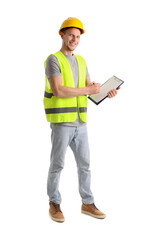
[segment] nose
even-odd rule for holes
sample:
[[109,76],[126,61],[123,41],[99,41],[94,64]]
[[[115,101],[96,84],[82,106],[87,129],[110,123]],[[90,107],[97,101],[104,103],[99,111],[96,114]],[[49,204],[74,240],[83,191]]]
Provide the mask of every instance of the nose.
[[72,41],[75,41],[76,37],[75,39],[75,36],[72,36]]

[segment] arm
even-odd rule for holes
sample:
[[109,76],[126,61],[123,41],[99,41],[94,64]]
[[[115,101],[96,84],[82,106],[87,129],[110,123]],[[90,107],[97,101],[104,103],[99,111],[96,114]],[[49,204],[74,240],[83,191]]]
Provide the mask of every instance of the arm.
[[50,77],[49,81],[50,81],[51,88],[53,93],[56,97],[67,98],[85,95],[94,94],[99,92],[100,90],[100,84],[94,84],[94,85],[89,83],[90,80],[89,77],[87,77],[86,82],[86,87],[82,88],[74,88],[63,86],[62,85],[62,76],[52,76],[54,77]]
[[[117,95],[117,91],[118,90],[119,90],[121,88],[119,87],[120,88],[116,88],[118,89],[116,91],[116,89],[112,89],[112,90],[108,92],[108,97],[111,98],[115,97]],[[95,82],[91,82],[91,80],[89,76],[88,76],[86,80],[86,86],[90,86],[94,84],[95,84]]]

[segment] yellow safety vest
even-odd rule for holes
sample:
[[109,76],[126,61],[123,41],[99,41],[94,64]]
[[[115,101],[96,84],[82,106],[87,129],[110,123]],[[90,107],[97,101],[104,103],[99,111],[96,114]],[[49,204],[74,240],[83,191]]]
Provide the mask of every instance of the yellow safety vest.
[[[87,96],[82,96],[67,98],[63,98],[54,96],[50,86],[49,79],[48,81],[47,76],[45,76],[46,80],[44,98],[44,105],[46,116],[48,122],[56,123],[67,122],[72,122],[76,120],[77,116],[77,111],[81,120],[81,121],[86,122],[87,106]],[[72,71],[69,63],[67,59],[61,51],[59,51],[56,53],[48,56],[55,55],[58,61],[60,68],[62,76],[62,85],[65,86],[75,88]],[[77,55],[75,55],[78,65],[78,88],[84,88],[86,85],[86,65],[85,61],[81,56]],[[46,62],[48,58],[47,58],[44,64],[45,69],[46,67]]]

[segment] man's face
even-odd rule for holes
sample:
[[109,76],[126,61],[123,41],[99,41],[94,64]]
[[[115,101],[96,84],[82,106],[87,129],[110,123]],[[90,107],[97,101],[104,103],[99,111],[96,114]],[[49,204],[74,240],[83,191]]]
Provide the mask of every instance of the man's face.
[[74,49],[78,46],[80,39],[80,35],[81,33],[79,29],[75,28],[71,28],[67,29],[64,33],[63,32],[61,36],[63,40],[63,44],[66,50],[69,51],[74,51]]

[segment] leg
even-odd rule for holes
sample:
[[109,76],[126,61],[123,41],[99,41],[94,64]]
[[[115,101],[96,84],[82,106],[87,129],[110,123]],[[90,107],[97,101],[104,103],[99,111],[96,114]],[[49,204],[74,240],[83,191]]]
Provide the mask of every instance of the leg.
[[91,176],[89,168],[90,162],[90,158],[88,141],[87,128],[86,126],[82,126],[84,127],[80,127],[76,128],[75,136],[72,140],[70,144],[70,146],[74,154],[76,161],[78,170],[79,186],[79,190],[82,200],[82,202],[86,204],[90,204],[94,202],[94,199],[90,188],[90,184]]
[[50,166],[48,176],[47,187],[47,191],[49,198],[49,200],[57,204],[60,204],[61,202],[61,196],[59,190],[59,185],[60,175],[62,170],[64,166],[64,160],[66,151],[69,144],[70,138],[70,133],[68,127],[57,125],[51,124],[52,132],[51,136],[52,146],[50,162]]

